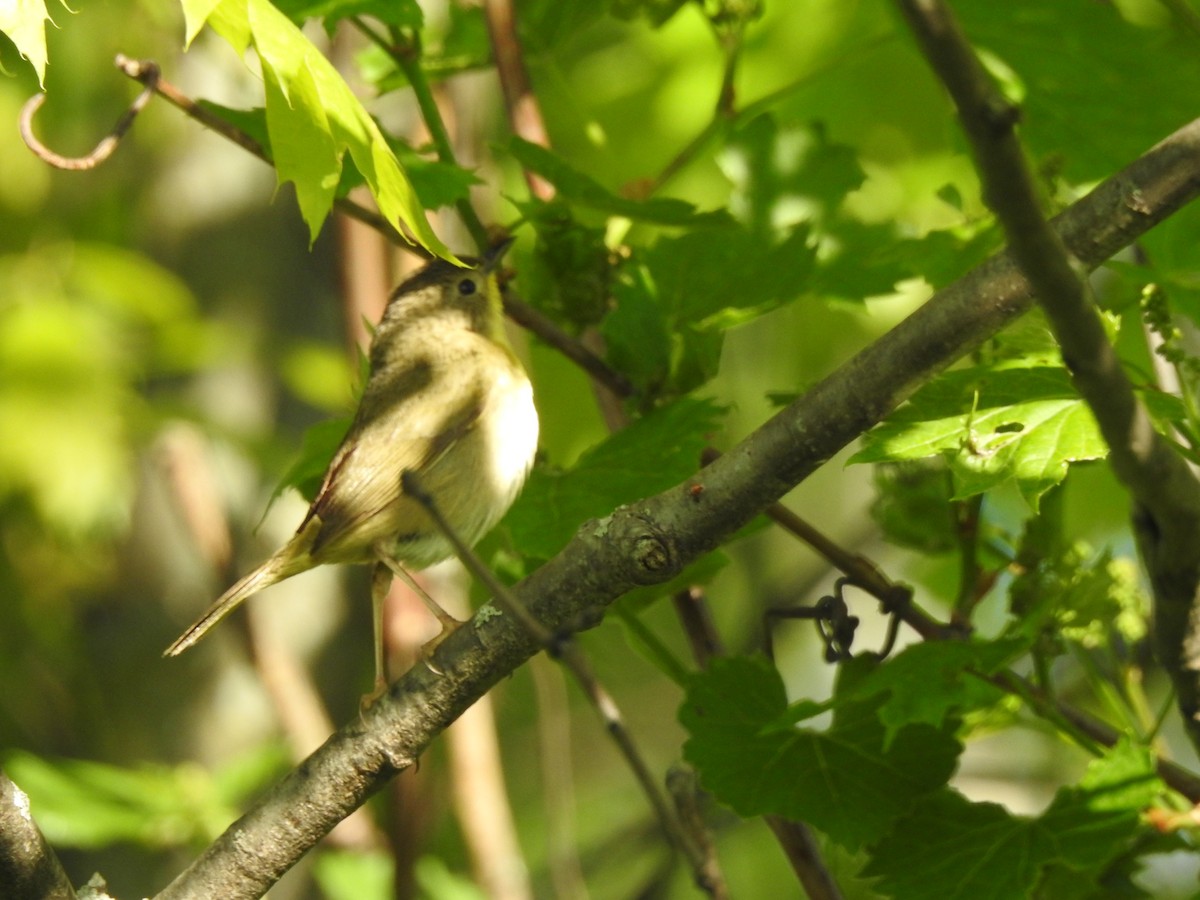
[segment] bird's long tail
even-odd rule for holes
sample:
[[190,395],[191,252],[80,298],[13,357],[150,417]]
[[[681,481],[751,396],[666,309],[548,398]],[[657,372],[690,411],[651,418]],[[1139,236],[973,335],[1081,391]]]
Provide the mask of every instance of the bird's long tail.
[[210,606],[207,611],[164,651],[164,656],[170,657],[178,655],[201,639],[208,631],[246,599],[264,589],[295,574],[301,570],[289,564],[285,548],[232,586]]

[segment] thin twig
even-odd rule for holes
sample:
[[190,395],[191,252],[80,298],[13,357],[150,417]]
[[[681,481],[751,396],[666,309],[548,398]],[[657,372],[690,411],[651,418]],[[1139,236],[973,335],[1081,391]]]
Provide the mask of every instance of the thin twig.
[[72,171],[83,171],[91,169],[108,159],[113,153],[139,113],[146,105],[155,92],[160,70],[156,65],[148,64],[143,78],[144,88],[121,116],[108,135],[103,138],[91,152],[81,157],[65,157],[50,150],[33,134],[32,119],[45,100],[45,94],[37,94],[30,98],[23,107],[20,115],[19,126],[22,138],[31,151],[46,163],[60,169]]
[[633,384],[621,373],[614,369],[579,341],[573,338],[542,313],[525,303],[511,289],[506,287],[503,298],[505,312],[512,320],[534,334],[576,364],[595,380],[620,397],[630,397],[636,392]]
[[[421,50],[419,34],[410,33],[404,41],[386,38],[360,17],[351,17],[352,24],[390,57],[402,71],[408,81],[439,160],[447,164],[458,165],[452,143],[440,110],[420,63]],[[455,208],[480,253],[491,243],[487,230],[469,200],[463,197],[455,202]],[[394,31],[393,38],[400,37]]]
[[[874,563],[864,557],[845,550],[781,504],[767,509],[767,514],[788,531],[808,544],[851,579],[852,583],[873,596],[925,640],[961,640],[967,636],[963,629],[937,621],[911,602],[911,589],[889,580]],[[1086,748],[1094,743],[1109,747],[1115,745],[1121,736],[1112,726],[1062,701],[1047,696],[1043,690],[1010,671],[985,678],[1000,688],[1023,698],[1034,712],[1056,723]],[[1158,773],[1169,786],[1195,802],[1200,803],[1200,777],[1160,756],[1156,762]]]
[[723,643],[716,629],[704,590],[696,585],[678,591],[672,598],[672,602],[690,646],[694,660],[702,667],[706,666],[711,659],[724,653]]
[[554,658],[563,663],[576,679],[631,769],[651,804],[668,839],[690,861],[699,879],[703,869],[704,857],[695,846],[657,784],[648,764],[637,747],[614,699],[597,679],[589,662],[568,631],[554,632],[547,628],[520,603],[462,539],[445,518],[434,499],[423,487],[418,476],[410,470],[405,470],[400,477],[405,494],[420,503],[452,546],[461,562],[489,591],[497,608],[511,616]]
[[[544,121],[525,66],[517,32],[512,0],[485,0],[484,11],[494,55],[496,68],[505,102],[509,120],[515,134],[532,143],[547,147],[550,143]],[[526,170],[524,175],[531,194],[539,200],[548,201],[556,195],[554,186],[537,174]]]
[[698,801],[701,793],[695,772],[689,768],[673,767],[667,773],[666,784],[675,808],[688,833],[696,843],[702,861],[698,876],[700,883],[707,886],[707,891],[714,900],[727,900],[731,896],[718,860],[714,843],[708,830]]

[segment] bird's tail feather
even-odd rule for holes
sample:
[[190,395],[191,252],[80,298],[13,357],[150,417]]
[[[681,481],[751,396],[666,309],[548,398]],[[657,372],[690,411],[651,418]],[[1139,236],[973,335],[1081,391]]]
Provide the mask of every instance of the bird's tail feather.
[[297,573],[301,570],[289,565],[284,551],[272,557],[233,585],[209,607],[207,611],[164,651],[164,656],[175,656],[187,649],[203,637],[208,631],[246,599],[264,589]]

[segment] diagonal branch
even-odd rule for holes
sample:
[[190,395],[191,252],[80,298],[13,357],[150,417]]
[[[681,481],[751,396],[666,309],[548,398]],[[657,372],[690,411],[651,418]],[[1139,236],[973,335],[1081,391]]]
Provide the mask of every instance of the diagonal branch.
[[1036,187],[1015,130],[1017,111],[1004,100],[988,78],[948,7],[940,0],[898,0],[931,66],[950,92],[970,142],[984,187],[984,198],[1004,228],[1012,254],[1039,297],[1077,389],[1089,405],[1109,446],[1111,467],[1136,501],[1135,525],[1155,594],[1156,636],[1160,658],[1178,690],[1178,701],[1193,743],[1200,748],[1200,556],[1200,485],[1184,460],[1155,429],[1146,408],[1139,401],[1104,330],[1078,250],[1068,246],[1042,215]]
[[[772,418],[740,444],[687,481],[659,495],[623,507],[602,520],[585,523],[565,550],[513,589],[516,599],[550,630],[576,630],[598,624],[608,604],[636,585],[666,582],[696,557],[712,549],[907,398],[918,386],[1032,307],[1031,289],[1011,257],[1002,253],[969,273]],[[429,666],[417,666],[392,685],[386,696],[334,735],[303,764],[272,789],[165,890],[160,898],[222,897],[234,900],[259,896],[342,818],[367,800],[400,770],[413,764],[435,736],[484,693],[542,648],[519,622],[488,604],[439,646]],[[1095,267],[1200,193],[1200,124],[1197,120],[1175,133],[1056,218],[1054,227],[1072,253],[1088,267]]]
[[28,798],[4,772],[0,770],[0,887],[4,887],[4,896],[10,900],[39,900],[43,898],[60,898],[64,900],[74,900],[76,895],[67,875],[33,819]]

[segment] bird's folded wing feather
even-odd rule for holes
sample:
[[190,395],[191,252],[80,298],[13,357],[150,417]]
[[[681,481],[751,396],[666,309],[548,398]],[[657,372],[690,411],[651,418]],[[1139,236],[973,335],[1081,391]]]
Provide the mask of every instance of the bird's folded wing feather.
[[[435,380],[431,365],[427,361],[399,369],[393,377],[372,377],[349,432],[334,457],[306,519],[318,518],[322,523],[311,550],[314,554],[387,511],[402,496],[401,475],[406,469],[421,473],[447,452],[476,423],[482,411],[482,395],[469,384],[468,367],[440,366]],[[436,399],[432,399],[436,380]]]

